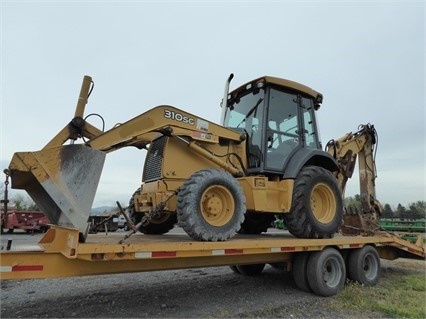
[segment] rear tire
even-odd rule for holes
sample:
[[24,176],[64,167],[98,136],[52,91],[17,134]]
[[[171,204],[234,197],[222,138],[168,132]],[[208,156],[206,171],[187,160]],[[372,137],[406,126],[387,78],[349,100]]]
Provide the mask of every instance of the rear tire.
[[292,205],[290,213],[284,215],[285,223],[290,233],[301,238],[331,238],[337,232],[343,221],[343,201],[339,185],[336,179],[331,172],[321,167],[313,166],[306,166],[297,175],[294,186]]
[[179,225],[184,229],[189,236],[196,240],[209,241],[224,241],[234,236],[240,228],[244,218],[244,214],[246,210],[245,199],[241,186],[235,178],[230,174],[222,170],[214,169],[205,169],[195,173],[181,186],[177,196],[177,216]]
[[348,263],[348,278],[361,284],[369,286],[373,286],[376,285],[379,279],[381,266],[380,263],[380,259],[376,249],[373,246],[367,245],[360,249],[356,249],[350,253]]
[[331,296],[337,294],[344,286],[346,275],[346,270],[344,260],[340,252],[333,248],[325,248],[324,250],[315,252],[310,256],[307,265],[307,275],[309,286],[315,294],[326,297],[327,296]]
[[308,252],[301,252],[299,253],[295,253],[292,270],[293,273],[293,277],[297,287],[303,291],[308,292],[312,292],[308,282],[307,271],[307,266],[310,255],[310,253]]

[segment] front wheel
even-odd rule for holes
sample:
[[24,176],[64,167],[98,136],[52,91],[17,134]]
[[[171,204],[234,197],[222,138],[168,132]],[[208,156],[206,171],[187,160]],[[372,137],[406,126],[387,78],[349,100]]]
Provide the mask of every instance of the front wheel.
[[[169,212],[162,212],[156,216],[151,218],[146,224],[139,226],[138,230],[142,233],[152,235],[157,235],[166,233],[173,229],[177,221],[176,214]],[[145,214],[141,212],[137,212],[135,208],[134,197],[141,194],[141,187],[134,192],[129,202],[128,210],[129,214],[129,218],[131,219],[135,226],[140,222]],[[129,229],[128,225],[126,229]]]
[[321,167],[311,166],[306,166],[298,174],[295,181],[293,194],[292,205],[290,213],[284,215],[285,223],[290,233],[297,237],[306,238],[331,238],[337,232],[343,221],[343,201],[340,188],[336,178],[332,174],[331,172]]
[[224,241],[234,236],[240,228],[244,218],[244,214],[246,210],[245,199],[242,189],[237,180],[230,174],[222,170],[214,169],[206,169],[197,172],[190,176],[181,187],[177,195],[177,213],[178,223],[186,232],[193,239],[205,241]]

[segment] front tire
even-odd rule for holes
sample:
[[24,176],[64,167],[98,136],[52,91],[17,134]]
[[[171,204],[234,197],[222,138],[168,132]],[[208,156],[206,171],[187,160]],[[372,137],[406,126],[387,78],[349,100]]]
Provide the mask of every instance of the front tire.
[[245,199],[241,186],[235,178],[230,174],[222,170],[214,169],[205,169],[195,173],[181,186],[177,196],[177,213],[178,223],[186,232],[193,239],[205,241],[224,241],[234,236],[240,228],[244,218],[244,214],[246,210]]
[[[153,218],[145,225],[141,225],[138,229],[141,233],[153,235],[163,234],[168,232],[173,228],[177,221],[176,214],[167,212],[164,212],[159,215],[159,217]],[[142,189],[138,188],[134,193],[131,198],[129,202],[128,210],[129,214],[129,218],[131,219],[135,226],[141,221],[145,213],[140,212],[136,212],[135,208],[134,199],[135,195],[140,195]]]
[[298,174],[295,181],[293,194],[292,205],[290,213],[284,215],[285,223],[290,233],[301,238],[331,238],[337,232],[343,221],[343,201],[339,185],[336,179],[331,172],[321,167],[313,166],[306,166]]

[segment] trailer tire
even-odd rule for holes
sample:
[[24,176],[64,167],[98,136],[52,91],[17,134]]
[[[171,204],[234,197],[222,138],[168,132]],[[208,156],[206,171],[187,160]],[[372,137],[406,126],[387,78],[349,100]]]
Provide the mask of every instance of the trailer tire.
[[322,296],[331,296],[336,294],[344,287],[346,276],[346,270],[344,260],[339,251],[330,247],[321,251],[313,252],[308,261],[307,266],[307,275],[309,286],[315,294]]
[[256,276],[260,274],[261,274],[265,267],[265,264],[249,264],[247,265],[237,265],[236,267],[239,272],[240,273],[247,276]]
[[240,228],[244,218],[244,214],[246,210],[245,197],[241,187],[237,180],[232,175],[225,171],[216,169],[206,169],[197,172],[190,176],[180,188],[177,197],[177,215],[178,223],[186,232],[190,237],[196,240],[209,241],[224,241],[234,236]]
[[270,213],[262,213],[246,212],[244,220],[238,233],[241,234],[260,234],[263,232],[267,232],[268,228],[270,228],[275,218],[274,214]]
[[233,265],[229,266],[232,271],[237,274],[240,274],[240,272],[237,267],[236,265]]
[[298,174],[295,181],[293,194],[292,205],[290,213],[284,215],[285,223],[290,233],[301,238],[332,238],[342,224],[343,220],[343,201],[339,185],[336,179],[331,172],[321,167],[315,166],[305,166]]
[[[168,232],[173,228],[177,221],[176,214],[169,212],[164,212],[161,217],[155,219],[155,218],[151,219],[146,225],[142,225],[137,229],[142,233],[152,235],[156,235],[163,234]],[[141,188],[138,188],[133,194],[129,201],[128,211],[129,213],[129,217],[136,226],[142,219],[145,213],[140,212],[140,213],[135,210],[134,196],[141,194]]]
[[296,286],[303,291],[308,292],[312,292],[308,282],[307,271],[307,266],[310,255],[310,253],[308,252],[302,252],[300,253],[295,253],[292,270],[293,274],[293,276]]
[[377,250],[372,245],[367,245],[363,247],[355,250],[350,253],[348,261],[348,278],[361,284],[368,286],[372,286],[376,285],[379,279],[381,266],[380,263],[380,259]]

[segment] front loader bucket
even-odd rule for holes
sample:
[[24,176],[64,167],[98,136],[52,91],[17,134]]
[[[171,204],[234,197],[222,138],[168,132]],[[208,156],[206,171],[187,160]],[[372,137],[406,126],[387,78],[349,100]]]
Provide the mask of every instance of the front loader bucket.
[[105,159],[106,153],[93,149],[82,144],[72,144],[64,146],[44,149],[34,152],[21,152],[15,153],[9,167],[9,172],[12,184],[12,188],[25,190],[53,224],[77,228],[84,236],[87,234],[88,220]]

